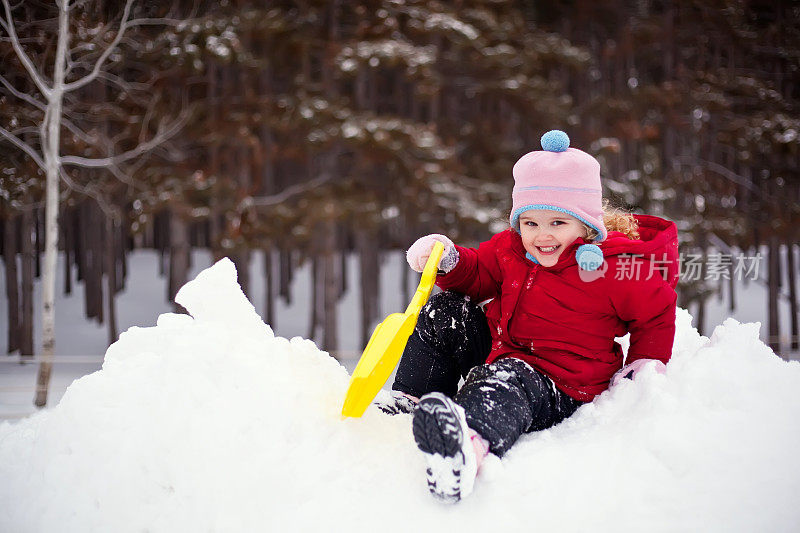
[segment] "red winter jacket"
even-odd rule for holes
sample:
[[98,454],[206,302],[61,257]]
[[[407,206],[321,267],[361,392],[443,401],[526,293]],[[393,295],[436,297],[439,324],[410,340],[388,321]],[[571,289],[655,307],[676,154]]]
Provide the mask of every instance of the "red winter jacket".
[[631,333],[626,363],[645,358],[658,359],[665,363],[670,360],[675,330],[676,294],[674,289],[678,278],[678,253],[677,230],[674,223],[652,216],[636,215],[639,225],[640,240],[632,240],[618,232],[609,232],[607,240],[599,243],[606,261],[596,273],[580,270],[575,257],[576,248],[587,241],[579,239],[565,249],[555,266],[543,267],[528,259],[519,234],[511,229],[499,233],[475,249],[457,246],[460,260],[450,273],[436,277],[440,288],[466,294],[476,301],[492,300],[484,307],[493,338],[493,346],[486,363],[505,357],[521,358],[552,379],[558,388],[577,400],[588,401],[608,388],[610,378],[623,364],[622,347],[613,339]]

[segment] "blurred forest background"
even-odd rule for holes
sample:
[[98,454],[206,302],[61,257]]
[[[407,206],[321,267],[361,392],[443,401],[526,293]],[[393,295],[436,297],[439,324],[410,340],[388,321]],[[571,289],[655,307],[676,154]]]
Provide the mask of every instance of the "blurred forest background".
[[[91,82],[65,93],[59,143],[62,160],[58,241],[67,271],[62,292],[84,283],[86,316],[108,324],[109,340],[116,340],[115,296],[126,284],[128,253],[137,248],[158,249],[170,299],[186,280],[192,248],[209,248],[216,259],[228,255],[237,265],[243,290],[249,292],[248,264],[255,251],[267,251],[265,321],[271,322],[276,298],[290,299],[289,283],[298,265],[311,261],[314,283],[311,306],[321,348],[337,348],[335,303],[345,290],[345,255],[359,255],[363,341],[378,319],[378,275],[384,251],[404,249],[420,235],[439,231],[464,244],[473,244],[506,227],[515,159],[538,146],[541,133],[556,128],[568,131],[574,145],[601,159],[606,196],[622,207],[670,218],[679,224],[682,253],[765,252],[770,288],[769,340],[779,352],[777,310],[781,273],[788,274],[792,341],[798,341],[795,281],[800,195],[798,133],[800,129],[800,5],[790,1],[681,0],[545,1],[468,0],[448,2],[406,0],[344,1],[142,1],[73,0],[66,29],[58,25],[56,2],[8,0],[0,16],[0,236],[5,264],[9,352],[33,354],[33,279],[40,274],[44,236],[44,172],[24,146],[44,151],[43,128],[49,109],[14,48],[11,30],[45,81],[52,78],[59,33],[69,31],[66,83],[96,72]],[[679,305],[692,308],[702,332],[704,302],[728,280],[702,281],[682,282]]]

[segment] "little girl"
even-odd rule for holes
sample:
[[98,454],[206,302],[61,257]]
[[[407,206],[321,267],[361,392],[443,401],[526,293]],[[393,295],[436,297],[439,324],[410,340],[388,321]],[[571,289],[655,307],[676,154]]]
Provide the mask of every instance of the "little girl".
[[[395,402],[388,410],[413,412],[413,434],[419,448],[426,454],[428,486],[434,496],[453,503],[470,493],[482,459],[490,452],[502,457],[523,433],[547,429],[572,415],[576,410],[622,378],[632,378],[649,363],[662,373],[671,355],[675,326],[678,244],[675,224],[652,216],[605,212],[601,194],[600,165],[594,157],[569,146],[567,134],[554,129],[542,137],[543,150],[527,153],[515,163],[510,227],[474,249],[454,245],[446,236],[435,234],[419,238],[408,251],[407,258],[412,269],[421,272],[436,240],[446,244],[436,283],[446,292],[435,295],[423,309],[400,362],[393,387]],[[630,343],[624,368],[622,350],[615,338],[630,332]]]

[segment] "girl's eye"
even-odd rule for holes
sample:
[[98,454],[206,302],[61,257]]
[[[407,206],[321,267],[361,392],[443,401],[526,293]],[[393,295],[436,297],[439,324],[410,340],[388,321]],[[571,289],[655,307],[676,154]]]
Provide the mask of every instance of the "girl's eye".
[[536,225],[537,224],[531,221],[527,221],[526,220],[525,225],[531,227],[535,227]]
[[564,221],[553,221],[552,225],[556,226],[561,225],[565,223]]

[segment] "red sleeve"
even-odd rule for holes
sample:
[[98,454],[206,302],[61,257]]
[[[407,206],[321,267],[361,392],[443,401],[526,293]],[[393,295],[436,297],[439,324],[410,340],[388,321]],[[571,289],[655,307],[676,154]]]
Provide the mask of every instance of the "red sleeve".
[[452,290],[469,296],[474,300],[478,302],[499,296],[502,278],[497,258],[497,250],[498,242],[503,235],[501,232],[488,241],[481,243],[477,249],[455,246],[459,253],[459,259],[454,269],[446,274],[437,276],[437,285],[444,290]]
[[642,262],[640,272],[631,279],[617,279],[616,274],[610,277],[611,288],[610,295],[612,303],[620,319],[626,322],[630,337],[630,345],[625,364],[629,364],[640,359],[657,359],[667,364],[671,356],[675,333],[676,304],[677,296],[675,291],[658,271],[649,273],[650,265],[647,260],[638,260]]

